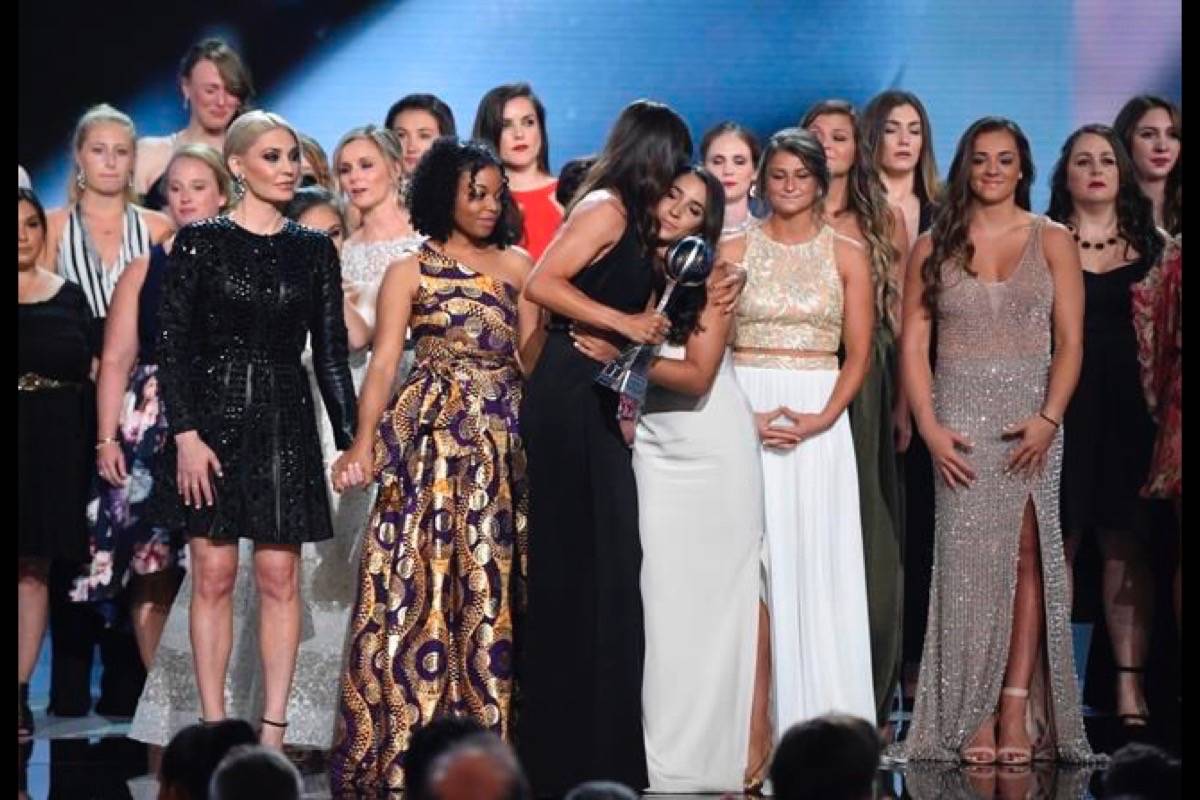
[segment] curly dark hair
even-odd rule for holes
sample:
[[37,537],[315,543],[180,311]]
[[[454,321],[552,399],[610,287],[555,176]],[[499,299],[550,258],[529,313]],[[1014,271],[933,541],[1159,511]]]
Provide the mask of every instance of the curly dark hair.
[[[678,171],[672,183],[684,175],[694,175],[701,179],[706,189],[705,209],[700,228],[696,233],[704,239],[715,253],[721,236],[724,220],[725,198],[723,186],[717,177],[702,166],[685,166]],[[708,301],[705,283],[695,287],[680,286],[675,290],[676,298],[668,312],[671,323],[671,329],[667,338],[671,344],[683,345],[695,330],[701,329],[699,318]]]
[[[1138,124],[1146,113],[1155,108],[1161,108],[1167,111],[1170,116],[1180,142],[1182,143],[1182,111],[1174,104],[1162,97],[1147,94],[1133,97],[1122,107],[1114,121],[1113,128],[1128,151],[1132,153],[1132,143]],[[1173,236],[1182,232],[1182,147],[1179,155],[1167,178],[1163,204],[1163,225]]]
[[486,144],[472,141],[461,141],[454,137],[442,137],[436,140],[415,169],[407,189],[405,200],[414,228],[439,243],[444,243],[454,229],[454,211],[458,188],[459,174],[468,173],[472,181],[481,170],[490,167],[496,168],[502,177],[501,208],[497,223],[486,242],[503,248],[518,242],[522,233],[515,202],[510,193],[503,166],[497,157]]
[[1021,174],[1015,190],[1015,204],[1026,211],[1030,210],[1030,188],[1036,175],[1029,141],[1016,122],[1006,118],[989,116],[975,121],[960,138],[949,172],[942,200],[930,230],[932,249],[921,268],[924,287],[922,302],[933,317],[937,317],[938,298],[944,286],[943,265],[951,263],[971,275],[970,263],[974,254],[974,246],[969,239],[969,226],[974,199],[970,184],[971,160],[975,141],[981,134],[1002,131],[1011,134],[1017,146]]
[[1118,169],[1119,183],[1116,205],[1119,236],[1136,250],[1142,263],[1156,263],[1165,245],[1154,222],[1152,202],[1142,192],[1137,182],[1135,167],[1122,142],[1114,129],[1104,124],[1087,124],[1074,131],[1065,142],[1051,178],[1051,195],[1047,215],[1055,221],[1069,225],[1073,224],[1074,202],[1068,190],[1068,169],[1073,147],[1082,135],[1091,134],[1105,139],[1113,149]]

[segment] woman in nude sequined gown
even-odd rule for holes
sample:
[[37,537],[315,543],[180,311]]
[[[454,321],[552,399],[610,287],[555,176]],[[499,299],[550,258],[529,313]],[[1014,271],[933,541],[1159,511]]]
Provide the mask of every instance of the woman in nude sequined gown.
[[[508,224],[511,202],[498,160],[485,146],[440,139],[418,166],[408,193],[414,224],[431,238],[416,254],[392,266],[380,287],[375,350],[362,391],[359,436],[330,472],[339,491],[377,479],[380,489],[364,536],[330,764],[333,792],[364,794],[404,789],[404,758],[413,732],[442,713],[470,717],[506,739],[511,726],[513,623],[523,595],[527,501],[523,448],[516,423],[522,391],[520,359],[527,359],[536,336],[538,310],[518,295],[531,264],[522,251],[508,247],[520,234]],[[417,344],[414,368],[393,398],[392,386],[409,324]]]
[[[745,264],[749,276],[736,313],[734,343],[735,373],[752,407],[761,444],[766,536],[770,574],[769,604],[775,727],[780,734],[793,724],[833,711],[876,719],[856,462],[846,409],[867,371],[873,323],[873,287],[864,249],[826,224],[821,210],[830,180],[824,151],[812,133],[789,128],[771,137],[763,156],[757,182],[772,212],[762,225],[722,245],[722,258]],[[846,359],[839,370],[838,346],[845,345]]]
[[[1024,765],[1034,758],[1083,763],[1093,759],[1083,728],[1074,672],[1065,569],[1058,512],[1062,440],[1058,426],[1081,369],[1083,290],[1078,256],[1065,229],[1027,212],[1034,171],[1026,139],[1014,122],[984,117],[964,133],[950,171],[947,198],[929,235],[917,240],[907,276],[902,353],[905,383],[918,427],[931,452],[937,479],[934,566],[928,620],[912,730],[890,753],[899,760]],[[931,374],[928,356],[932,316],[938,320],[937,367]]]

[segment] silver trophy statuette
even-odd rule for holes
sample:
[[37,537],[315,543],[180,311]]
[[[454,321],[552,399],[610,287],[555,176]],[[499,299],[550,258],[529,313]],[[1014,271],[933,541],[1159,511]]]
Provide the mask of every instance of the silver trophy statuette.
[[[625,417],[629,414],[635,419],[646,396],[648,371],[651,361],[658,349],[657,345],[631,344],[626,347],[617,358],[606,364],[594,381],[622,395],[620,416]],[[693,235],[678,240],[666,252],[664,269],[667,280],[667,286],[657,306],[657,311],[663,314],[669,305],[677,286],[692,287],[701,285],[709,276],[713,267],[714,253],[709,244],[701,237]]]

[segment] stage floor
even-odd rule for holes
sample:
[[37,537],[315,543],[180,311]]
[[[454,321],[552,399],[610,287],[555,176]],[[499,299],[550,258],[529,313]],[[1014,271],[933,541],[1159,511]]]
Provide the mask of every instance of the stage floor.
[[[158,785],[151,770],[157,759],[148,746],[126,738],[130,721],[92,715],[72,719],[46,715],[49,681],[49,654],[46,646],[31,684],[31,706],[35,713],[36,734],[33,741],[19,745],[19,782],[29,800],[155,800]],[[1056,766],[1038,764],[1033,771],[948,767],[954,774],[939,778],[939,797],[986,798],[1050,798],[1063,795],[1052,787],[1066,783],[1090,786],[1079,798],[1099,796],[1100,773],[1097,769],[1067,781]],[[320,754],[310,751],[295,759],[305,778],[305,799],[331,798]],[[1112,718],[1085,709],[1085,723],[1093,748],[1108,753],[1120,743],[1112,741]],[[880,769],[877,798],[910,798],[904,769]],[[1158,714],[1159,741],[1178,755],[1180,751],[1179,708],[1172,713]],[[680,800],[700,795],[645,795]],[[906,723],[907,714],[897,714],[895,722]],[[94,676],[93,696],[98,693],[98,674]]]

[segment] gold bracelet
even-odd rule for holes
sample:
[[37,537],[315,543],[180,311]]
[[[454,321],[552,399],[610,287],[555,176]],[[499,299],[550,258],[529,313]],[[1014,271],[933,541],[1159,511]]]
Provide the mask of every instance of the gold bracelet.
[[97,441],[95,448],[97,451],[106,445],[111,444],[119,444],[119,440],[115,437],[108,437]]

